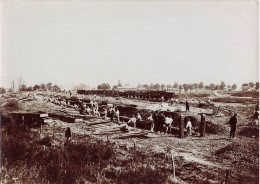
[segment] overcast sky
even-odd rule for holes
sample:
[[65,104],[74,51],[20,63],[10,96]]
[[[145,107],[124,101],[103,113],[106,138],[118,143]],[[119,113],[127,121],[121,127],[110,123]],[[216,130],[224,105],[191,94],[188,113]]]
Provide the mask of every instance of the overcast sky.
[[205,84],[218,83],[223,80],[228,84],[236,83],[240,85],[245,82],[258,82],[258,0],[212,1],[208,0],[164,1],[69,1],[50,1],[1,1],[1,86],[11,87],[11,80],[16,80],[18,76],[22,76],[27,85],[33,85],[37,83],[78,84],[82,83],[94,87],[103,82],[107,82],[113,85],[120,79],[123,84],[128,83],[132,86],[142,83],[157,83],[172,84],[176,81],[180,83],[190,83],[203,81]]

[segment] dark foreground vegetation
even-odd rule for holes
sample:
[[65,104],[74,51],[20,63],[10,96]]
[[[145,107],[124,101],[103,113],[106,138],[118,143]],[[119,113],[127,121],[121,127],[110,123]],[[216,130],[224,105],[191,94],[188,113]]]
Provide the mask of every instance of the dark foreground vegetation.
[[97,140],[93,138],[88,138],[83,142],[73,143],[60,147],[54,147],[52,143],[52,138],[46,137],[40,139],[38,133],[33,132],[18,122],[14,122],[11,118],[5,117],[1,130],[2,136],[1,142],[2,148],[1,159],[3,168],[0,180],[4,183],[14,183],[19,181],[19,183],[82,183],[165,183],[170,171],[163,168],[159,168],[154,161],[147,159],[145,155],[138,151],[133,154],[133,150],[128,153],[123,155],[117,151],[116,146],[113,142],[107,141]]

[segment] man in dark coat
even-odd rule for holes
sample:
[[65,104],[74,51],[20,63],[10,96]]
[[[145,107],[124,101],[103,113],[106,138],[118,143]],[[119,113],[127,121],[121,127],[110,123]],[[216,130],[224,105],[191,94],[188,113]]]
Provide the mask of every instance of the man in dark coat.
[[157,132],[158,128],[158,122],[157,118],[158,114],[158,111],[155,111],[152,116],[154,123],[154,132]]
[[157,114],[157,119],[158,123],[157,121],[158,127],[156,131],[156,134],[159,130],[161,134],[163,130],[163,126],[165,122],[165,116],[161,113],[163,112],[159,112],[158,116]]
[[67,127],[67,131],[66,129],[65,134],[66,140],[65,145],[68,145],[69,141],[71,138],[71,131],[70,127]]
[[230,138],[234,138],[235,136],[237,121],[237,115],[235,112],[234,116],[231,117],[229,121],[231,128],[230,134]]
[[187,100],[186,101],[186,111],[189,111],[189,104]]

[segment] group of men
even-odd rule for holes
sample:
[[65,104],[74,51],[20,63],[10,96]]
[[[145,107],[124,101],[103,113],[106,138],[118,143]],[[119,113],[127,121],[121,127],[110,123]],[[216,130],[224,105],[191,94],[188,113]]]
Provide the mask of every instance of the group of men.
[[161,111],[154,111],[156,112],[152,113],[151,114],[148,118],[149,121],[151,126],[151,131],[157,133],[171,133],[171,129],[173,121],[172,117],[169,114],[166,118],[164,115]]
[[80,113],[83,114],[93,115],[96,116],[100,117],[99,108],[99,106],[97,102],[95,100],[95,102],[91,100],[90,102],[90,106],[86,106],[88,105],[84,102],[81,103]]
[[111,106],[113,107],[108,107],[104,109],[105,119],[108,117],[110,118],[111,122],[115,122],[119,124],[120,122],[120,117],[119,119],[120,113],[118,107],[114,105]]
[[[148,117],[148,121],[150,122],[151,129],[149,129],[153,132],[162,134],[161,133],[167,134],[165,133],[171,134],[173,125],[173,119],[171,115],[166,116],[160,111],[155,111],[154,113],[150,113],[152,114]],[[189,118],[188,117],[186,127],[188,136],[191,135],[192,125],[192,124]]]
[[53,103],[57,105],[64,106],[67,104],[69,104],[69,101],[67,101],[63,99],[59,98],[61,97],[53,98],[44,97],[43,99],[47,102]]

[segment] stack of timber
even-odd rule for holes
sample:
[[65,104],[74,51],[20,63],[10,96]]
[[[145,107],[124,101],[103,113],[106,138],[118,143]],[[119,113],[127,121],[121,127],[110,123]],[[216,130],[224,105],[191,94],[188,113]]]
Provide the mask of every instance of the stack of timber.
[[74,123],[76,118],[74,117],[61,112],[59,113],[60,112],[56,112],[48,114],[51,116],[49,117],[52,117],[56,119],[59,119],[66,122],[70,123]]
[[50,123],[54,121],[49,117],[49,115],[48,114],[40,114],[40,118],[42,119],[43,124]]

